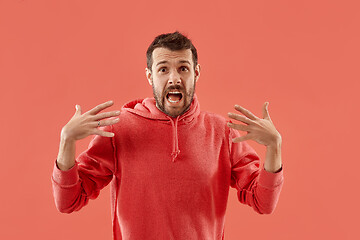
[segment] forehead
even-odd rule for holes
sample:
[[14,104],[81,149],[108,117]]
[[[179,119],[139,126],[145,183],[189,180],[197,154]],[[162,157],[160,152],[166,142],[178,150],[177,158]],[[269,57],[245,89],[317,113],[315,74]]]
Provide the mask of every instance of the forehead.
[[186,49],[173,51],[166,48],[159,47],[161,48],[155,48],[152,54],[153,62],[156,66],[156,63],[164,61],[173,62],[177,62],[183,60],[188,60],[191,64],[192,62],[192,53],[190,49]]

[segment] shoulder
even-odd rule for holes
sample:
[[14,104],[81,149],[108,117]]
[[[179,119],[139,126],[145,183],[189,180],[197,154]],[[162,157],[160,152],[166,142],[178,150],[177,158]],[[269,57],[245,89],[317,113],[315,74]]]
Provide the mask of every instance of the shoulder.
[[213,129],[213,131],[223,134],[224,134],[227,136],[229,133],[229,127],[227,126],[227,122],[230,122],[224,116],[211,112],[205,111],[201,111],[200,116],[201,121],[204,126],[208,129]]
[[205,120],[203,121],[212,122],[210,123],[225,125],[228,121],[224,116],[214,113],[207,111],[203,111],[203,109],[200,113],[200,116]]
[[230,133],[230,129],[227,125],[227,121],[228,123],[230,121],[223,116],[222,115],[211,112],[205,111],[201,111],[200,116],[200,125],[211,135],[216,136],[215,138],[222,142],[225,141],[228,145],[229,141]]
[[104,127],[104,130],[114,131],[118,132],[119,131],[133,126],[138,118],[134,113],[128,111],[122,110],[121,111],[120,115],[116,117],[112,117],[108,118],[108,120],[118,118],[119,120],[118,122],[108,126]]

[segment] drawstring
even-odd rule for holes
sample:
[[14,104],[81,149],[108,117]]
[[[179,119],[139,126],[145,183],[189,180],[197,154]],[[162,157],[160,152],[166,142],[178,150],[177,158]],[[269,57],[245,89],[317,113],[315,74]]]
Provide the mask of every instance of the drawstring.
[[172,162],[175,162],[175,160],[179,154],[180,152],[178,145],[177,122],[178,124],[179,115],[175,120],[175,124],[174,121],[169,117],[168,117],[172,125],[173,131],[173,147],[171,155],[172,157]]

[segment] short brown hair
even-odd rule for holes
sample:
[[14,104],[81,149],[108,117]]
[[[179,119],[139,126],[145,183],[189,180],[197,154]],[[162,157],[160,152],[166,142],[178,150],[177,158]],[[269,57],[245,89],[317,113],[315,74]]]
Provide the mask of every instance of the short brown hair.
[[192,43],[190,39],[189,39],[185,36],[177,31],[174,31],[176,32],[158,35],[153,41],[148,48],[146,53],[147,61],[147,67],[151,72],[152,62],[153,64],[152,56],[152,52],[153,52],[155,48],[163,47],[168,49],[172,51],[182,50],[186,49],[190,49],[192,53],[192,55],[194,66],[194,70],[197,65],[198,58],[197,53],[197,51],[195,47]]

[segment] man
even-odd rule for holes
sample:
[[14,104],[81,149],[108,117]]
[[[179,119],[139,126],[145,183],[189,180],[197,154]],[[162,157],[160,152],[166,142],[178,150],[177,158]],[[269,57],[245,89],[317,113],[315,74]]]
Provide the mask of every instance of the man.
[[[224,223],[229,187],[236,188],[239,201],[250,206],[260,214],[268,214],[274,211],[283,183],[283,175],[281,159],[281,137],[271,121],[266,102],[263,109],[263,118],[259,118],[241,106],[234,107],[244,115],[229,113],[229,117],[241,122],[232,123],[223,117],[212,113],[201,111],[194,89],[200,75],[200,66],[197,62],[197,52],[190,40],[178,32],[158,35],[148,48],[146,76],[153,89],[154,98],[148,98],[132,101],[124,105],[120,111],[100,112],[114,104],[112,101],[101,104],[82,114],[80,106],[76,105],[76,113],[62,129],[59,153],[54,167],[52,179],[55,202],[59,211],[67,213],[78,210],[87,204],[88,200],[96,198],[102,188],[111,182],[112,218],[114,239],[132,240],[155,239],[185,239],[209,239],[213,240],[224,239]],[[266,146],[267,150],[264,167],[260,167],[260,161],[255,151],[244,141],[250,139]],[[95,135],[86,151],[80,154],[75,162],[75,142],[90,135]],[[247,135],[241,136],[237,130],[246,131]]]

